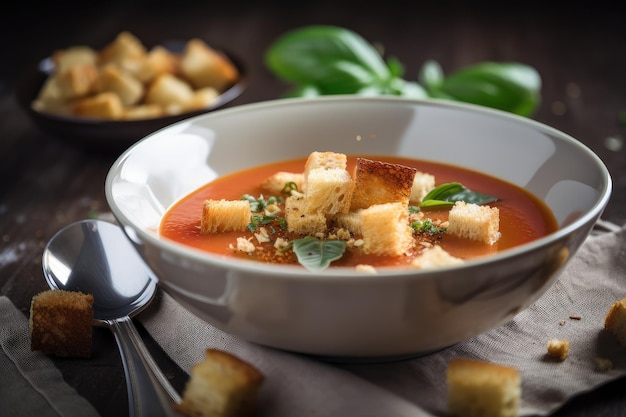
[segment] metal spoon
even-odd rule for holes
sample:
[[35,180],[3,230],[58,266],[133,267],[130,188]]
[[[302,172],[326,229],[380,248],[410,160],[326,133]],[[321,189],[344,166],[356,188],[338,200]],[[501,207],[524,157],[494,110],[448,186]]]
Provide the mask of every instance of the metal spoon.
[[131,317],[145,308],[153,298],[156,290],[156,279],[138,255],[135,249],[118,226],[101,220],[84,220],[70,225],[57,232],[47,244],[43,252],[42,265],[46,280],[51,288],[92,294],[94,298],[93,308],[94,324],[108,326],[115,336],[121,355],[128,387],[129,417],[156,416],[175,416],[173,404],[180,402],[180,397],[153,360],[132,322]]

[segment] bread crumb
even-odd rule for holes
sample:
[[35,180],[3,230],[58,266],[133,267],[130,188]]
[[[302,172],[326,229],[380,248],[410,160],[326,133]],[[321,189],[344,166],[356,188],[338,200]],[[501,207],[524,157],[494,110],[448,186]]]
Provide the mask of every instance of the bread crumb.
[[612,305],[605,317],[604,328],[614,336],[622,346],[626,347],[626,298],[623,298]]
[[596,357],[594,360],[596,367],[597,370],[601,372],[605,372],[612,369],[613,367],[613,363],[611,360],[604,358],[600,357]]
[[569,341],[553,339],[548,342],[547,349],[547,354],[552,357],[559,359],[561,362],[567,358],[569,351]]

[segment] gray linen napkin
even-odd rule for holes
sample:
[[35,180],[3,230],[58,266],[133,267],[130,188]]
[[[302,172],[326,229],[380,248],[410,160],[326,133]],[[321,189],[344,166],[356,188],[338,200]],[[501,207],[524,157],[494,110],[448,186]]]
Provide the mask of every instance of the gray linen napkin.
[[[431,355],[405,361],[382,364],[353,365],[339,365],[320,362],[308,357],[286,353],[249,343],[214,328],[185,310],[166,294],[139,316],[141,323],[176,363],[189,373],[194,363],[202,361],[205,348],[214,347],[229,351],[254,364],[267,376],[262,388],[259,415],[276,417],[314,414],[318,417],[344,415],[367,416],[442,416],[446,414],[446,396],[445,373],[449,359],[456,357],[474,358],[518,367],[522,380],[522,402],[520,412],[522,416],[545,415],[557,409],[570,398],[626,374],[626,356],[623,348],[603,330],[604,318],[613,302],[626,296],[626,226],[620,227],[601,221],[556,282],[538,301],[503,326]],[[548,341],[554,338],[570,341],[570,355],[564,362],[552,360],[546,356]],[[614,367],[603,371],[596,366],[596,358],[609,359]]]
[[61,373],[47,356],[39,352],[30,352],[30,336],[27,318],[12,303],[6,296],[0,296],[0,344],[2,348],[0,352],[0,412],[3,416],[36,417],[97,417],[98,414],[91,404],[82,397],[64,381]]

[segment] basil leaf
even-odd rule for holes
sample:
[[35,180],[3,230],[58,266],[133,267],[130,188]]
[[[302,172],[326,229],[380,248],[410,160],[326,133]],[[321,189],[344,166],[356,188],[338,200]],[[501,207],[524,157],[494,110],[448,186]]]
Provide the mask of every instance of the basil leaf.
[[537,71],[529,66],[517,63],[507,63],[483,62],[457,71],[445,78],[438,91],[443,94],[456,100],[494,108],[525,116],[531,115],[540,102],[541,79]]
[[326,269],[332,261],[339,259],[343,256],[346,248],[346,242],[339,240],[321,240],[310,236],[292,241],[292,246],[293,250],[297,257],[300,264],[310,271],[318,271]]
[[265,56],[265,61],[268,68],[283,80],[299,84],[307,84],[316,86],[319,90],[326,94],[337,92],[353,92],[369,83],[383,83],[391,76],[390,71],[380,54],[373,46],[356,33],[340,27],[315,25],[294,30],[286,33],[277,39],[267,50]]
[[456,201],[463,201],[467,203],[478,204],[485,204],[499,200],[495,197],[470,190],[458,182],[452,182],[437,186],[425,196],[419,206],[421,208],[428,208],[453,206]]
[[444,74],[442,69],[438,62],[431,60],[427,60],[423,65],[419,73],[418,78],[419,82],[425,87],[429,94],[436,96],[436,95],[444,81]]

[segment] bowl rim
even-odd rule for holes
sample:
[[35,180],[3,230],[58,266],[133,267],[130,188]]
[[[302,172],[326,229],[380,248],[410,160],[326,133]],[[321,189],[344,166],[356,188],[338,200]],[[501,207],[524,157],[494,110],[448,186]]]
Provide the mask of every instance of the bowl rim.
[[126,161],[138,146],[173,126],[168,126],[158,130],[139,140],[120,155],[110,168],[105,180],[105,195],[113,215],[131,241],[141,246],[146,241],[162,250],[167,250],[180,257],[188,257],[196,262],[213,265],[220,268],[235,270],[261,276],[270,276],[275,279],[326,280],[339,283],[346,279],[366,279],[370,281],[385,280],[392,275],[396,279],[413,279],[417,277],[448,273],[452,270],[466,270],[497,262],[506,261],[528,252],[536,251],[566,237],[585,225],[594,223],[599,219],[611,196],[612,188],[611,175],[603,161],[587,146],[567,133],[533,119],[492,108],[472,104],[441,99],[420,99],[392,96],[329,95],[310,98],[281,98],[235,106],[196,116],[177,123],[193,123],[199,119],[208,119],[260,109],[277,108],[315,101],[322,104],[352,103],[356,101],[385,103],[389,102],[449,108],[497,116],[530,126],[567,142],[586,154],[596,165],[601,173],[604,183],[598,199],[591,208],[572,222],[545,236],[530,242],[483,257],[466,261],[462,264],[424,270],[401,269],[393,267],[377,268],[377,274],[365,274],[352,268],[329,268],[319,273],[311,272],[299,266],[264,264],[217,255],[156,236],[132,225],[131,221],[118,208],[113,197],[112,189],[114,180]]

